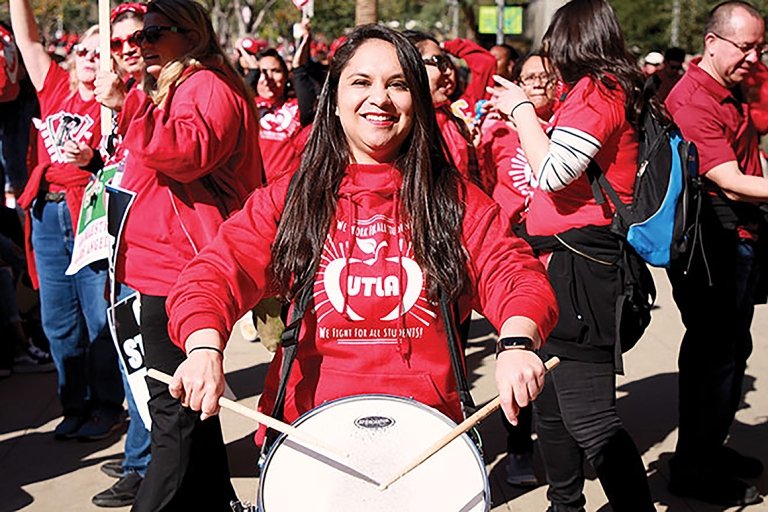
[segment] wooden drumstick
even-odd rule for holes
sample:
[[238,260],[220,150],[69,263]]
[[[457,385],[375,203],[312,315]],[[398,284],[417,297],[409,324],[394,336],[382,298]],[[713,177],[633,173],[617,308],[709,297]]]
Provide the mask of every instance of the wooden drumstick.
[[[379,485],[379,490],[383,491],[424,462],[459,436],[465,433],[500,407],[500,396],[498,396],[462,422],[414,459],[393,477],[384,483]],[[545,368],[547,373],[557,366],[560,361],[558,357],[551,357],[545,364]]]
[[[218,403],[221,407],[256,421],[257,422],[284,434],[299,442],[309,449],[344,459],[348,458],[348,455],[343,453],[312,436],[305,433],[290,425],[258,411],[250,409],[223,396],[219,398]],[[172,377],[156,369],[153,368],[148,370],[148,376],[165,384],[170,385]]]

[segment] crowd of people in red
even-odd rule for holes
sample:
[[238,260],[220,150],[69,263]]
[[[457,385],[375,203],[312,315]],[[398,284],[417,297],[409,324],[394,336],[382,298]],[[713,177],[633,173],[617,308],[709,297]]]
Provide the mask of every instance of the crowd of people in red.
[[[102,440],[125,425],[124,400],[131,418],[123,460],[101,468],[119,480],[92,500],[98,507],[132,505],[134,510],[228,510],[235,499],[217,412],[224,389],[223,353],[235,323],[264,300],[280,299],[288,332],[269,369],[258,410],[290,423],[330,400],[362,394],[387,394],[411,398],[460,423],[468,412],[458,376],[467,369],[451,357],[466,341],[471,311],[483,314],[498,331],[496,377],[508,436],[507,481],[512,485],[538,485],[532,464],[534,429],[544,464],[551,512],[583,511],[584,461],[592,466],[614,511],[651,511],[655,507],[640,454],[617,412],[615,375],[622,370],[617,308],[628,264],[645,265],[611,228],[614,209],[598,199],[588,169],[596,164],[623,201],[631,204],[638,167],[639,117],[648,100],[641,92],[649,85],[655,89],[654,107],[665,111],[697,149],[706,198],[701,219],[706,249],[667,270],[686,329],[679,361],[680,410],[678,446],[670,465],[672,493],[720,505],[749,505],[762,500],[756,487],[746,481],[763,473],[763,462],[726,447],[752,343],[749,332],[760,269],[768,183],[758,136],[768,131],[765,23],[750,3],[728,0],[711,10],[701,54],[690,61],[679,47],[647,54],[639,64],[627,50],[617,18],[607,0],[573,0],[557,10],[542,41],[524,57],[508,44],[486,49],[464,38],[441,41],[428,33],[369,25],[353,29],[329,46],[316,43],[305,20],[291,57],[257,38],[242,38],[231,52],[221,47],[206,9],[192,0],[164,0],[119,4],[110,15],[110,56],[100,54],[98,25],[65,42],[64,62],[40,38],[29,0],[10,0],[11,25],[0,29],[4,49],[0,93],[2,165],[8,190],[25,218],[4,214],[0,246],[3,340],[0,344],[0,377],[16,371],[56,371],[63,418],[54,430],[56,439]],[[34,323],[13,299],[20,279],[39,289],[39,341],[29,342]],[[142,343],[137,364],[125,350],[123,312],[135,316]],[[148,367],[173,375],[171,385],[133,375]],[[255,442],[268,450],[272,434],[261,428]],[[560,358],[556,370],[546,374],[543,360]]]

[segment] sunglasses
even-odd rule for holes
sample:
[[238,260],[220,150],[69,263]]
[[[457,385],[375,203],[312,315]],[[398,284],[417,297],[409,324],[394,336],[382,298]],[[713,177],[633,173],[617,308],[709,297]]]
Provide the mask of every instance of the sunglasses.
[[452,65],[448,57],[444,55],[434,55],[422,59],[425,65],[430,66],[436,66],[441,73],[446,73],[450,68],[451,70]]
[[112,38],[110,41],[110,48],[113,53],[117,53],[121,51],[125,43],[127,43],[132,46],[140,46],[139,37],[141,30],[137,30],[137,31],[123,38]]
[[146,27],[142,30],[138,31],[134,34],[139,45],[143,44],[145,41],[150,44],[156,44],[162,37],[164,32],[172,32],[182,34],[186,33],[187,30],[174,26],[149,26],[151,27]]
[[79,57],[83,57],[92,56],[96,58],[100,57],[100,49],[96,48],[90,49],[80,44],[76,44],[73,48],[73,52]]

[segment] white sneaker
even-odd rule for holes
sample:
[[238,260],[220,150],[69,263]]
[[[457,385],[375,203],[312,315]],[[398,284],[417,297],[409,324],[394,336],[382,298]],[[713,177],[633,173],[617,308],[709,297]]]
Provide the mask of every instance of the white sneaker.
[[35,346],[30,344],[20,353],[14,359],[13,371],[17,373],[44,373],[56,370],[55,365],[49,353]]

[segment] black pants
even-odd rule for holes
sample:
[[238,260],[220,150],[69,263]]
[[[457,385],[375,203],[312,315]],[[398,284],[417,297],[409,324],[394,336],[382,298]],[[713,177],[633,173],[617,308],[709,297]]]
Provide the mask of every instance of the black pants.
[[[151,462],[132,510],[137,512],[184,511],[197,510],[231,512],[229,504],[236,496],[230,481],[227,456],[218,416],[201,421],[198,413],[182,407],[169,393],[167,385],[148,378],[150,396],[149,409],[152,421],[151,438]],[[147,367],[158,369],[171,375],[186,358],[185,353],[172,343],[167,332],[168,318],[165,311],[165,297],[145,296],[141,296],[141,328]]]
[[531,405],[530,405],[519,410],[518,421],[517,426],[512,425],[507,419],[503,412],[500,410],[500,419],[507,433],[507,453],[520,455],[521,454],[533,452],[532,427],[532,422],[533,410]]
[[560,512],[582,511],[586,501],[583,492],[584,479],[583,464],[585,457],[593,465],[612,508],[617,512],[654,511],[644,467],[636,446],[624,428],[616,410],[615,387],[615,375],[613,363],[583,362],[563,359],[556,370],[547,375],[543,391],[534,403],[539,444],[544,462],[549,489],[547,494],[554,510]]
[[723,446],[742,398],[742,389],[747,360],[752,350],[752,341],[750,330],[754,309],[754,289],[759,272],[755,245],[751,241],[739,240],[735,232],[729,233],[710,229],[706,241],[709,276],[701,259],[695,259],[689,272],[685,275],[682,266],[675,266],[668,273],[673,289],[673,295],[686,329],[679,353],[679,432],[673,467],[673,477],[694,477],[704,471],[717,473],[716,461],[719,449]]

